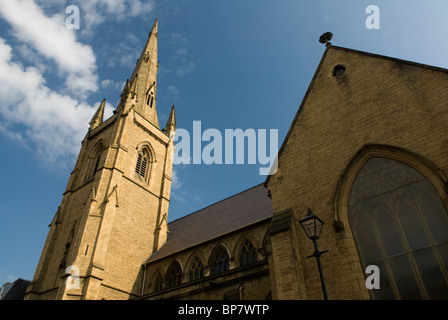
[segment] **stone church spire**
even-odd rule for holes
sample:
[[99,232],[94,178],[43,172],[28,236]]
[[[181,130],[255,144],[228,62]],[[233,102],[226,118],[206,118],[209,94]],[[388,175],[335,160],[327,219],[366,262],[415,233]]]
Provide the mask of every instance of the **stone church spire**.
[[94,129],[103,123],[105,107],[106,99],[105,100],[104,98],[99,107],[93,116],[89,124],[90,124],[90,130],[92,130]]
[[167,136],[171,138],[174,138],[176,128],[175,111],[175,107],[173,104],[166,126],[164,130]]
[[[57,213],[49,231],[32,283],[28,288],[26,299],[128,299],[138,297],[142,291],[140,278],[144,277],[142,263],[153,251],[157,251],[166,241],[168,233],[167,219],[170,201],[174,145],[175,116],[172,108],[166,127],[159,128],[156,108],[157,54],[157,24],[156,20],[133,73],[127,81],[114,114],[104,122],[105,99],[91,119],[89,129],[82,143],[78,158],[71,174]],[[79,282],[72,284],[70,274],[73,269]]]
[[157,54],[158,46],[158,21],[156,17],[155,22],[150,32],[146,43],[130,79],[126,83],[126,84],[121,95],[121,101],[116,111],[123,108],[125,113],[126,112],[133,107],[135,111],[141,115],[147,120],[158,128],[159,126],[156,108],[156,89],[158,65],[158,58]]

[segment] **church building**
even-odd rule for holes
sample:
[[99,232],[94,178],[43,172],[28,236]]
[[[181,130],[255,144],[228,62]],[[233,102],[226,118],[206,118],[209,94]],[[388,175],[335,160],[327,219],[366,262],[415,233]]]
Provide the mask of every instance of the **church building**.
[[[171,222],[167,222],[169,209],[176,123],[174,106],[165,127],[159,125],[156,107],[158,25],[156,20],[132,76],[127,82],[113,116],[104,121],[105,100],[93,117],[59,207],[53,219],[34,277],[27,290],[25,299],[144,299],[236,300],[399,299],[448,299],[448,70],[331,45],[327,38],[324,53],[278,154],[278,170],[261,184]],[[318,221],[316,236],[304,225],[311,221]]]

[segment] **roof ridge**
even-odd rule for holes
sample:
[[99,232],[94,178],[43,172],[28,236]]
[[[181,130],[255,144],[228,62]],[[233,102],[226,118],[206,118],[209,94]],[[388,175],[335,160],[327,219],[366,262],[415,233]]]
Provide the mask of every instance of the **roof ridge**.
[[345,51],[351,51],[349,52],[365,55],[388,60],[391,60],[405,64],[413,65],[414,66],[434,70],[432,71],[444,72],[444,73],[448,72],[448,69],[443,67],[427,64],[429,63],[418,62],[401,58],[385,55],[387,54],[382,54],[365,51],[362,50],[345,47],[332,45],[331,48],[340,50]]
[[168,223],[168,225],[193,215],[199,212],[218,204],[232,198],[237,196],[252,189],[262,186],[264,186],[264,182],[263,182],[261,183],[260,183],[247,189],[241,191],[237,193],[222,199],[218,201],[200,209],[186,215],[178,218]]

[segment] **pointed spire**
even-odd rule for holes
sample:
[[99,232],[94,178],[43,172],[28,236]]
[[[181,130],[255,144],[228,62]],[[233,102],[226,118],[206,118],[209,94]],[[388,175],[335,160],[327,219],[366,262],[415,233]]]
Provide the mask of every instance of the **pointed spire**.
[[132,75],[131,80],[131,82],[133,78],[138,75],[139,70],[142,63],[148,63],[150,58],[151,58],[151,54],[155,53],[156,59],[157,57],[157,49],[158,27],[158,19],[156,18],[155,22],[149,34],[147,41],[143,50],[137,62],[137,65]]
[[89,124],[90,124],[90,130],[92,130],[102,124],[104,119],[104,113],[105,109],[106,99],[105,100],[104,98],[99,107],[93,116]]
[[156,18],[155,22],[149,34],[148,38],[135,67],[131,77],[123,90],[120,103],[118,108],[123,108],[126,112],[133,106],[135,111],[154,125],[159,128],[158,118],[156,111],[156,86],[157,82],[158,58],[157,52],[158,48],[158,19]]
[[164,130],[167,136],[169,136],[172,140],[174,137],[175,132],[176,128],[175,111],[175,106],[173,105],[167,122],[166,126]]

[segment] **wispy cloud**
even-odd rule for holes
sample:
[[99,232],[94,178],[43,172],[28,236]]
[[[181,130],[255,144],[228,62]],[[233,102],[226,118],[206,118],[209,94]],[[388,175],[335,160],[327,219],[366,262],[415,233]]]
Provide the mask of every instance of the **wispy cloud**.
[[18,279],[16,276],[8,274],[2,270],[0,270],[0,287],[7,282],[9,282],[11,283]]
[[138,42],[134,35],[130,34],[125,37],[127,42],[123,41],[119,43],[106,44],[104,50],[108,53],[106,59],[107,63],[107,67],[112,68],[119,66],[131,68],[135,65],[141,53],[141,48],[142,44]]
[[176,67],[176,73],[179,78],[182,78],[193,71],[195,67],[195,63],[191,59],[189,52],[188,47],[189,42],[187,38],[178,33],[173,33],[170,37],[171,42],[179,48],[174,51],[173,59]]
[[160,0],[157,2],[158,8],[162,8],[165,13],[175,15],[181,14],[184,9],[190,2],[190,0],[178,0],[174,1],[170,0]]
[[201,198],[193,189],[179,188],[175,189],[173,186],[173,190],[176,192],[172,192],[171,195],[172,200],[182,204],[185,203],[192,203],[194,202],[199,203],[201,202]]
[[[99,79],[95,52],[91,46],[82,42],[79,38],[95,31],[95,27],[110,19],[115,21],[145,15],[153,9],[153,0],[78,0],[75,4],[80,6],[82,17],[81,31],[67,29],[65,23],[65,6],[73,3],[63,0],[15,0],[13,1],[0,1],[0,17],[10,25],[12,38],[0,37],[0,129],[0,133],[33,151],[41,159],[52,165],[58,164],[64,167],[71,166],[79,150],[80,143],[85,134],[90,120],[100,102],[89,102],[89,98],[101,88],[121,89],[122,85],[110,79]],[[113,107],[108,103],[105,116],[112,114]],[[131,34],[126,40],[134,41]]]
[[123,21],[129,18],[134,18],[138,16],[144,16],[153,11],[155,4],[153,0],[77,0],[83,13],[84,25],[81,32],[85,35],[92,35],[95,27],[110,19],[117,21]]
[[187,38],[179,33],[172,33],[170,36],[170,41],[172,44],[184,46],[188,45],[189,42]]
[[33,0],[18,0],[14,1],[0,1],[0,15],[11,25],[15,37],[22,42],[33,48],[37,53],[54,62],[57,66],[60,75],[65,76],[66,82],[66,88],[74,92],[85,94],[89,92],[97,90],[96,59],[93,51],[91,47],[77,41],[75,34],[72,30],[67,29],[65,25],[65,16],[61,14],[56,14],[50,17],[46,16],[42,9]]
[[173,167],[172,172],[172,186],[171,184],[172,190],[174,190],[179,189],[182,185],[179,178],[177,168],[175,167]]
[[1,122],[2,131],[9,131],[11,136],[15,137],[15,140],[26,144],[31,142],[34,146],[39,157],[47,161],[54,163],[57,159],[76,154],[79,149],[79,143],[82,139],[82,135],[86,130],[94,108],[83,102],[79,102],[67,95],[60,94],[52,90],[45,85],[45,80],[39,70],[33,67],[24,68],[18,63],[12,62],[12,48],[6,44],[4,39],[0,38],[0,88],[0,97],[3,102],[0,106]]
[[167,96],[171,98],[172,99],[177,100],[179,96],[179,92],[177,88],[173,85],[169,85],[167,88]]

